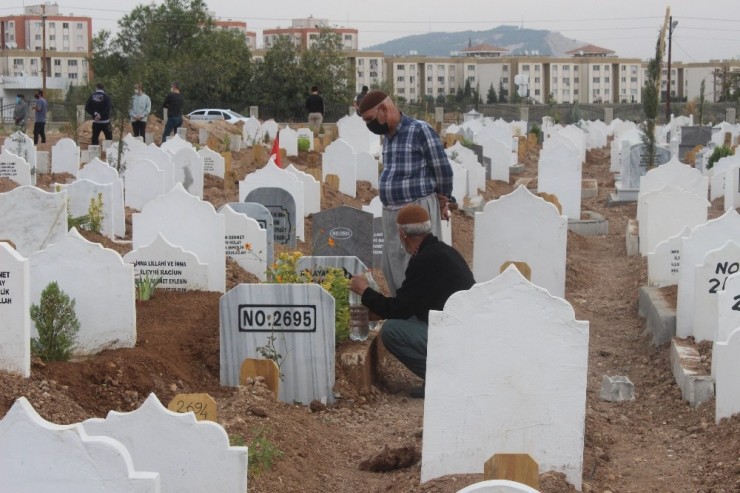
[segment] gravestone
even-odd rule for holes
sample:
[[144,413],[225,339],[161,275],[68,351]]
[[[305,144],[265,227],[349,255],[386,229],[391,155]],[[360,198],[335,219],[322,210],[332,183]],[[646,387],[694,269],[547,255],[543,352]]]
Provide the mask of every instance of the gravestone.
[[229,436],[221,425],[210,421],[197,421],[192,413],[182,414],[170,411],[163,406],[155,394],[151,393],[138,409],[127,413],[110,411],[105,419],[95,418],[80,423],[88,435],[108,437],[124,444],[131,455],[132,462],[137,469],[159,472],[163,493],[171,492],[200,491],[247,492],[247,447],[233,447],[229,445]]
[[166,192],[166,184],[167,180],[164,172],[153,162],[147,159],[138,159],[128,164],[125,176],[125,193],[124,200],[125,206],[134,209],[141,210],[147,203]]
[[686,337],[693,335],[692,323],[694,319],[695,303],[695,294],[697,282],[694,266],[700,265],[708,252],[722,247],[726,242],[731,241],[740,244],[740,216],[734,209],[724,213],[721,217],[709,221],[692,229],[690,235],[683,238],[681,249],[681,266],[679,276],[676,313],[676,335],[680,337]]
[[160,234],[148,245],[130,251],[123,257],[124,261],[134,266],[136,277],[140,280],[150,279],[154,280],[159,279],[158,289],[181,292],[197,290],[204,291],[209,290],[208,266],[200,262],[197,256],[192,252],[186,251],[181,247],[171,244]]
[[22,157],[12,153],[6,148],[4,148],[0,154],[0,178],[7,178],[22,186],[29,186],[34,184],[34,180],[32,178],[32,170],[29,164]]
[[[288,192],[281,188],[269,187],[262,187],[253,190],[248,193],[244,199],[244,202],[252,202],[263,205],[271,213],[273,221],[273,239],[275,244],[285,245],[294,250],[296,246],[297,217],[295,204],[293,196]],[[299,223],[303,223],[302,217]]]
[[273,142],[278,133],[279,127],[273,118],[262,123],[257,131],[256,138],[256,142],[261,143],[266,141]]
[[30,353],[30,278],[28,261],[6,242],[0,242],[0,370],[18,374],[25,378],[29,377],[31,372]]
[[193,146],[186,140],[184,136],[182,138],[179,134],[168,138],[167,141],[161,144],[160,149],[167,151],[174,155],[179,151],[186,148],[194,150]]
[[152,144],[140,151],[138,151],[133,155],[138,159],[147,159],[154,163],[164,174],[164,185],[166,190],[171,189],[175,182],[175,167],[172,161],[172,155],[168,152]]
[[366,152],[373,155],[378,153],[378,146],[371,143],[377,143],[379,138],[378,136],[369,131],[365,123],[360,116],[355,114],[342,117],[337,123],[338,137],[351,146],[355,153]]
[[53,243],[63,240],[66,236],[68,228],[67,223],[67,207],[66,192],[60,192],[50,193],[32,186],[22,186],[5,193],[0,193],[0,238],[13,242],[19,254],[27,257]]
[[457,493],[539,493],[539,491],[525,484],[508,480],[485,480],[468,486],[458,491]]
[[335,302],[333,297],[318,284],[240,284],[220,298],[220,379],[222,386],[238,386],[241,363],[247,358],[260,358],[259,348],[271,346],[281,355],[280,371],[285,376],[280,386],[278,399],[282,402],[307,404],[314,400],[330,403],[334,401],[333,389],[335,381]]
[[648,276],[648,281],[651,286],[661,287],[678,284],[680,271],[681,259],[680,251],[682,243],[682,238],[690,234],[691,228],[687,226],[681,232],[658,243],[652,252],[647,252]]
[[225,217],[217,213],[212,205],[190,194],[178,183],[168,193],[148,202],[139,213],[132,214],[132,243],[135,250],[151,243],[161,234],[169,242],[195,254],[199,260],[208,266],[208,291],[225,292],[225,248],[224,244],[225,228]]
[[697,342],[706,340],[714,341],[718,331],[718,295],[725,287],[729,276],[740,272],[740,244],[729,240],[719,248],[708,252],[700,264],[695,266],[695,285],[693,319],[691,323],[691,332]]
[[80,148],[72,139],[66,138],[62,138],[52,147],[51,164],[51,171],[54,173],[69,173],[76,177],[80,166]]
[[555,296],[563,296],[565,288],[566,247],[567,243],[567,218],[559,214],[556,206],[531,193],[524,186],[520,186],[511,193],[489,202],[484,206],[483,211],[475,214],[473,253],[473,274],[477,282],[487,281],[499,275],[500,266],[507,261],[525,262],[530,266],[532,274],[532,282],[547,289]]
[[53,491],[57,493],[157,493],[161,492],[159,472],[143,472],[132,463],[130,453],[120,441],[105,438],[89,436],[79,424],[61,425],[48,422],[39,415],[25,397],[19,397],[0,422],[0,475],[3,479],[3,490],[10,492],[38,492]]
[[104,185],[111,184],[111,211],[113,218],[113,230],[115,235],[121,237],[126,236],[125,212],[124,199],[124,188],[123,181],[115,169],[98,159],[93,159],[82,168],[78,173],[78,179],[86,179]]
[[335,268],[343,270],[347,278],[351,278],[354,274],[362,274],[368,270],[368,267],[358,258],[354,256],[301,256],[296,263],[296,272],[299,273],[308,270],[313,278],[314,282],[321,282],[325,276],[328,268]]
[[492,159],[484,154],[484,147],[479,144],[471,144],[470,149],[475,153],[476,157],[476,161],[484,167],[486,171],[486,176],[491,177],[492,175]]
[[224,178],[225,161],[223,156],[212,150],[206,146],[197,151],[200,157],[202,158],[204,167],[204,173],[216,176],[220,178]]
[[16,131],[4,140],[3,150],[7,150],[15,155],[23,158],[30,167],[31,181],[31,185],[36,185],[37,163],[37,155],[35,146],[32,138],[20,131]]
[[314,136],[312,131],[308,128],[299,128],[297,131],[297,137],[298,141],[303,139],[308,140],[309,144],[309,151],[314,151]]
[[[639,189],[640,185],[640,179],[647,173],[648,158],[648,154],[643,143],[630,146],[629,159],[622,171],[623,179],[622,185],[627,188],[632,189]],[[655,147],[654,166],[659,166],[665,164],[671,160],[670,150],[657,146]]]
[[568,302],[527,281],[513,265],[495,278],[452,295],[442,311],[430,311],[424,408],[421,481],[425,482],[444,475],[480,472],[480,467],[492,454],[516,451],[529,454],[540,466],[540,470],[562,472],[577,490],[581,489],[588,361],[589,322],[576,320],[574,310]]
[[36,172],[37,174],[50,173],[51,169],[49,159],[49,151],[36,151],[37,159],[37,165]]
[[242,131],[242,137],[246,146],[253,146],[257,143],[256,139],[259,134],[259,132],[261,125],[256,117],[250,117],[245,121]]
[[201,156],[192,148],[185,147],[178,150],[175,154],[172,159],[175,169],[175,181],[182,184],[184,189],[193,195],[203,199],[204,175],[204,162]]
[[384,233],[382,221],[382,204],[379,196],[375,196],[370,202],[369,206],[363,206],[362,211],[373,213],[373,262],[372,264],[374,268],[381,268],[382,263],[384,239]]
[[71,183],[67,184],[54,184],[54,190],[57,186],[61,190],[66,191],[68,199],[68,212],[73,217],[78,217],[88,215],[91,205],[91,199],[97,203],[99,196],[102,201],[102,220],[100,224],[100,233],[112,239],[115,237],[113,219],[113,185],[96,183],[90,180],[84,179],[78,179]]
[[734,274],[729,276],[723,284],[723,289],[717,293],[717,332],[714,338],[715,342],[722,342],[727,340],[731,331],[740,326],[740,274]]
[[280,133],[279,144],[281,149],[285,149],[287,156],[298,156],[298,139],[296,131],[286,126],[285,128],[281,129]]
[[314,214],[312,236],[314,243],[312,250],[312,255],[325,256],[356,256],[366,265],[372,265],[373,259],[372,247],[373,243],[373,214],[347,206],[341,206],[327,210]]
[[676,234],[686,227],[692,228],[706,222],[708,210],[711,205],[706,198],[687,190],[667,186],[659,190],[648,192],[637,197],[641,208],[642,217],[639,221],[639,244],[640,252],[643,256],[654,250],[658,243]]
[[581,220],[581,213],[582,161],[580,155],[580,149],[564,135],[559,134],[549,139],[547,148],[543,147],[539,157],[538,168],[538,191],[553,194],[557,197],[563,209],[563,214],[572,220]]
[[266,265],[269,266],[274,262],[274,244],[275,240],[273,218],[271,211],[261,204],[253,202],[231,202],[227,204],[234,212],[246,214],[250,218],[256,220],[260,227],[265,230],[265,239],[266,243],[265,258]]
[[266,279],[266,269],[271,263],[267,264],[267,237],[266,232],[256,220],[243,213],[235,212],[231,206],[227,204],[218,211],[225,216],[225,247],[226,255],[233,259],[245,270],[255,275],[263,283]]
[[495,138],[491,137],[484,140],[478,141],[483,148],[484,155],[490,162],[488,169],[488,177],[492,180],[503,181],[508,183],[510,175],[511,159],[511,146]]
[[456,161],[450,158],[450,163],[453,174],[453,178],[452,195],[458,203],[463,203],[466,197],[468,197],[468,170]]
[[740,372],[740,359],[738,355],[740,351],[740,326],[734,329],[728,336],[726,340],[715,344],[713,354],[713,364],[716,368],[715,375],[715,419],[717,423],[723,418],[729,417],[740,412],[740,388],[737,377]]
[[687,152],[689,151],[698,145],[705,146],[710,142],[712,135],[712,128],[709,126],[682,126],[680,132],[680,139],[678,160],[683,160]]
[[[297,176],[285,170],[278,167],[271,159],[263,168],[247,175],[244,180],[239,182],[239,195],[240,201],[261,202],[256,200],[247,200],[247,196],[253,191],[259,188],[275,188],[283,190],[292,197],[293,207],[295,207],[295,221],[291,224],[295,229],[295,235],[299,240],[304,240],[305,195],[303,183]],[[281,202],[275,202],[273,197],[271,204],[281,204]],[[279,226],[275,223],[276,233]]]
[[315,179],[312,175],[299,170],[292,165],[294,164],[290,164],[284,168],[286,171],[294,175],[303,183],[304,199],[304,212],[306,215],[315,213],[321,210],[320,204],[321,200],[321,183]]
[[725,211],[740,207],[740,163],[737,163],[725,171],[725,184],[724,207]]
[[725,193],[725,180],[727,176],[727,171],[740,164],[740,155],[734,155],[721,158],[715,162],[713,167],[710,170],[710,200],[715,200],[716,198],[723,197]]
[[[95,354],[105,349],[134,347],[136,340],[136,322],[133,266],[125,263],[117,252],[85,239],[73,227],[65,238],[30,256],[31,299],[33,303],[39,303],[42,291],[52,282],[57,282],[60,289],[76,302],[75,310],[80,326],[74,354],[83,355]],[[36,327],[32,325],[32,336],[37,337]]]
[[349,143],[341,139],[337,139],[326,147],[322,157],[322,181],[326,181],[327,175],[336,175],[339,179],[339,191],[351,197],[356,197],[357,168],[355,151]]
[[368,181],[373,189],[378,190],[379,174],[379,164],[377,159],[371,154],[365,151],[356,153],[356,181]]

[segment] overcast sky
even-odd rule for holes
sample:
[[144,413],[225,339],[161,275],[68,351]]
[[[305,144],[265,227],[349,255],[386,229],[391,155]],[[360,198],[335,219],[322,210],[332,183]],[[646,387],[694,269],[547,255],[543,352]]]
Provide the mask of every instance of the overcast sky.
[[[332,25],[359,29],[360,49],[403,36],[432,32],[483,31],[503,24],[556,31],[568,37],[614,50],[618,56],[647,59],[653,56],[658,30],[662,26],[667,4],[658,0],[462,0],[457,2],[428,0],[374,0],[370,1],[344,0],[206,0],[208,7],[218,18],[246,21],[249,30],[256,31],[260,48],[262,29],[290,26],[291,19],[311,16],[329,20]],[[674,31],[672,56],[675,61],[700,62],[712,59],[740,59],[740,0],[675,0],[670,4],[672,17],[678,24]],[[102,2],[98,0],[56,0],[61,12],[93,17],[93,32],[103,29],[115,30],[117,20],[142,2],[135,0],[119,0],[115,2]],[[0,15],[10,15],[22,11],[22,3],[0,7]]]

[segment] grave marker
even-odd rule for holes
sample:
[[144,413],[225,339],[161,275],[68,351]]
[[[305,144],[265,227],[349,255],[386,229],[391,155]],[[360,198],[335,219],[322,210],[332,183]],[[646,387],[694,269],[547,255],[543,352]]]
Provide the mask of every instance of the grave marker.
[[740,272],[740,244],[729,240],[720,248],[707,253],[699,265],[695,266],[695,284],[693,320],[691,324],[691,332],[697,342],[705,340],[714,341],[717,334],[718,324],[718,295],[725,287],[729,276]]
[[171,411],[179,413],[193,412],[197,421],[208,421],[217,422],[217,405],[215,400],[207,393],[189,393],[187,394],[178,394],[172,398],[167,407]]
[[115,169],[98,159],[93,159],[82,168],[78,173],[78,179],[86,179],[104,185],[111,184],[111,209],[113,229],[114,235],[122,237],[126,236],[125,223],[124,188],[123,181]]
[[[297,217],[295,203],[292,195],[282,188],[268,187],[263,187],[252,190],[248,193],[243,201],[248,202],[254,202],[262,205],[271,212],[273,220],[273,234],[274,242],[283,245],[288,245],[288,247],[294,249],[296,245]],[[299,223],[303,224],[303,219],[301,218]]]
[[210,174],[224,179],[224,168],[225,164],[223,156],[206,146],[197,151],[200,157],[202,158],[204,167],[204,173]]
[[225,247],[226,255],[233,259],[245,270],[257,276],[260,281],[264,282],[266,278],[267,259],[267,233],[256,220],[243,213],[236,212],[229,204],[219,209],[219,213],[225,216]]
[[22,256],[27,257],[53,243],[60,241],[65,238],[68,230],[67,221],[67,210],[66,191],[50,193],[32,186],[22,186],[5,193],[0,193],[0,238],[10,240],[16,245],[16,249]]
[[312,235],[314,243],[312,250],[313,255],[340,256],[356,256],[366,265],[372,265],[373,257],[372,249],[373,245],[373,214],[347,206],[341,206],[327,210],[314,214]]
[[327,176],[332,175],[336,175],[339,179],[339,191],[351,197],[356,197],[357,185],[357,170],[356,155],[354,150],[350,144],[342,139],[338,139],[330,144],[326,147],[322,157],[322,180],[327,181]]
[[139,280],[150,279],[162,279],[157,288],[172,291],[183,292],[193,290],[209,290],[209,273],[207,265],[200,262],[196,254],[185,250],[168,242],[163,235],[159,234],[151,244],[129,251],[122,259],[126,262],[133,265],[136,276]]
[[27,259],[23,258],[12,246],[5,242],[0,242],[0,370],[18,374],[25,378],[30,377],[30,304],[30,284],[29,265]]
[[54,173],[69,173],[76,177],[79,169],[80,161],[80,148],[72,139],[66,138],[62,138],[52,147],[51,164],[51,171]]
[[184,189],[193,195],[203,198],[204,176],[204,162],[202,158],[193,148],[185,147],[177,151],[174,155],[172,159],[175,169],[175,181],[182,184]]
[[0,154],[0,178],[7,178],[17,183],[22,186],[30,186],[35,182],[32,178],[30,165],[21,157],[10,152],[7,148],[4,148]]
[[274,262],[274,234],[273,217],[269,209],[261,204],[253,202],[231,202],[227,204],[231,209],[237,213],[241,213],[245,214],[250,218],[256,220],[260,227],[265,230],[265,238],[266,242],[265,259],[266,265],[269,266]]

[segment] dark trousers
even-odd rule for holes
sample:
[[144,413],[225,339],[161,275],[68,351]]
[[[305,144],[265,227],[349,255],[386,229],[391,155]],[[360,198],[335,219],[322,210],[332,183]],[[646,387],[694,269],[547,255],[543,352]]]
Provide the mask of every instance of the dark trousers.
[[425,380],[428,332],[428,325],[415,317],[407,320],[395,319],[386,320],[383,324],[380,334],[383,344],[389,352],[395,356],[399,361],[420,378]]
[[170,116],[167,120],[163,134],[162,139],[162,143],[166,142],[167,138],[171,132],[176,131],[181,126],[183,121],[181,116]]
[[146,124],[148,123],[144,120],[137,121],[133,121],[131,122],[133,134],[134,137],[140,137],[145,138]]
[[46,143],[45,126],[45,122],[35,122],[33,131],[34,139],[34,145],[38,144],[39,136],[42,143]]
[[106,140],[112,140],[112,131],[110,122],[101,123],[99,122],[92,122],[92,145],[99,145],[99,135],[102,130]]

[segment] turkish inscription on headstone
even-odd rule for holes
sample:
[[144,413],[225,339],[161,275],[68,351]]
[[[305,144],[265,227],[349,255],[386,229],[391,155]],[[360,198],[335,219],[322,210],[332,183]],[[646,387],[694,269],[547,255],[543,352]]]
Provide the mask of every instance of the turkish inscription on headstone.
[[313,250],[313,255],[340,256],[356,256],[366,265],[372,265],[373,259],[373,214],[347,206],[342,206],[323,211],[313,215],[313,229],[312,233],[315,244]]
[[269,210],[273,218],[273,231],[275,243],[286,245],[290,248],[296,248],[296,209],[295,202],[292,195],[284,189],[273,187],[261,187],[248,193],[245,198],[245,202],[255,202],[263,205]]
[[274,262],[274,232],[273,217],[269,209],[261,204],[253,202],[231,202],[227,204],[232,210],[238,213],[244,213],[249,217],[256,220],[260,226],[266,231],[266,256],[265,260],[268,267]]
[[[639,189],[640,183],[640,178],[647,173],[648,159],[649,156],[643,144],[637,144],[630,147],[630,163],[629,182],[624,184],[625,187],[633,189]],[[656,145],[653,165],[658,166],[669,162],[671,158],[670,150],[657,146]]]

